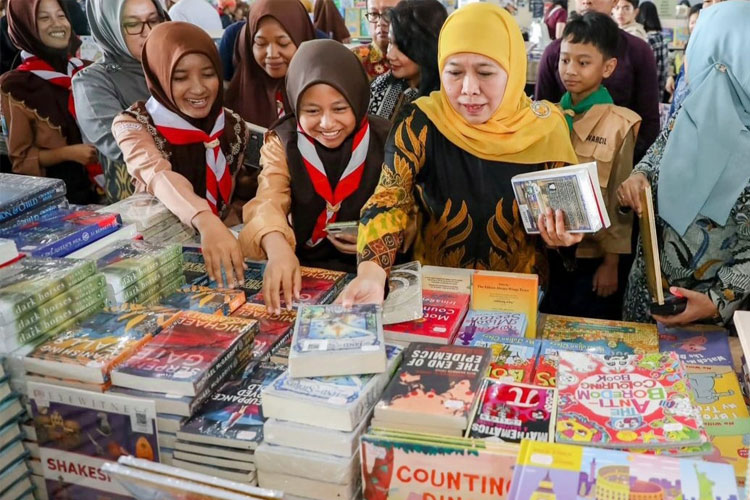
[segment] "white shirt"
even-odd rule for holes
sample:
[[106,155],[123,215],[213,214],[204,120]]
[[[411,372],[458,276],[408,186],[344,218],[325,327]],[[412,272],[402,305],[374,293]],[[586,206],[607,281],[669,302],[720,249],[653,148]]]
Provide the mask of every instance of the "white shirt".
[[217,10],[205,0],[179,0],[169,11],[169,15],[172,21],[181,21],[190,23],[199,26],[212,36],[217,33],[221,33],[223,29],[220,17]]

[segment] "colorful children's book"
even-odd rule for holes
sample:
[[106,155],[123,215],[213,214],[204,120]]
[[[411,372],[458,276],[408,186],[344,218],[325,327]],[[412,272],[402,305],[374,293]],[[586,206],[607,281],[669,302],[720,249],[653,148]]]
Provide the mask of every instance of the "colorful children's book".
[[71,210],[61,210],[45,218],[25,225],[0,232],[0,237],[14,240],[20,252],[36,257],[63,257],[117,230],[122,225],[119,216],[115,214],[100,214],[95,212]]
[[270,314],[264,305],[245,303],[231,314],[235,317],[257,320],[259,325],[259,331],[254,340],[251,362],[248,369],[263,361],[267,361],[281,346],[285,341],[290,340],[296,319],[296,311],[282,309],[280,314]]
[[732,368],[725,366],[708,368],[704,365],[700,366],[686,365],[688,381],[693,398],[693,403],[698,407],[706,432],[710,435],[733,435],[750,434],[750,416],[741,391],[737,377]]
[[482,311],[496,311],[523,314],[527,319],[526,334],[527,338],[537,338],[537,319],[539,284],[537,275],[486,271],[475,271],[472,280],[472,296],[471,309]]
[[347,307],[339,305],[300,305],[293,333],[292,347],[289,358],[289,372],[292,377],[313,377],[354,375],[383,372],[386,367],[386,359],[380,306],[366,304]]
[[478,347],[413,343],[404,351],[404,360],[396,376],[392,379],[375,409],[375,417],[382,425],[388,422],[425,425],[435,428],[446,428],[462,431],[466,428],[484,376],[487,372],[491,358],[491,350]]
[[64,332],[41,344],[24,359],[24,366],[28,372],[66,379],[71,379],[94,384],[102,384],[109,381],[109,372],[118,364],[124,361],[162,329],[163,325],[176,314],[177,310],[158,307],[151,309],[133,305],[127,305],[122,307],[105,310],[93,316],[74,328]]
[[[560,352],[562,351],[585,352],[597,352],[595,347],[592,351],[588,345],[580,342],[562,342],[547,340],[542,340],[538,357],[533,371],[532,384],[545,387],[556,387],[556,381]],[[599,353],[603,353],[600,349]]]
[[284,370],[276,365],[260,365],[248,378],[236,377],[224,383],[199,410],[195,415],[182,425],[177,435],[178,440],[250,450],[256,448],[263,439],[263,426],[264,420],[261,404],[261,389],[274,381]]
[[[343,289],[347,273],[336,271],[323,269],[313,268],[303,266],[299,269],[302,277],[300,295],[299,300],[294,304],[319,305],[332,303]],[[252,296],[248,294],[248,302],[259,304],[264,304],[264,299],[263,294],[260,290],[262,286],[263,269],[261,269],[258,278],[260,285]]]
[[[517,451],[513,446],[459,438],[446,443],[430,440],[424,436],[395,433],[369,432],[361,438],[362,497],[366,500],[381,500],[386,498],[390,500],[440,499],[507,500]],[[525,497],[541,499],[550,497]]]
[[32,176],[4,173],[0,175],[0,222],[4,222],[12,219],[52,201],[61,198],[65,195],[66,189],[64,181],[50,177],[36,177]]
[[546,443],[527,440],[522,442],[511,484],[509,500],[553,499],[560,500],[600,500],[612,498],[631,499],[657,498],[667,500],[739,500],[739,496],[733,468],[729,465],[682,458],[675,458],[637,454],[556,443]]
[[619,354],[603,355],[561,351],[557,381],[559,396],[555,441],[603,447],[640,448],[678,447],[702,444],[701,432],[702,426],[690,394],[687,375],[677,355],[673,352],[632,355]]
[[552,441],[554,436],[554,425],[557,402],[555,389],[488,379],[485,379],[481,390],[479,403],[476,408],[467,432],[467,437],[494,440],[511,443],[519,443],[524,439],[539,441]]
[[162,301],[163,305],[185,310],[191,310],[208,314],[214,314],[226,316],[230,315],[247,300],[243,291],[234,289],[214,289],[207,287],[192,285],[183,287]]
[[421,270],[421,265],[419,261],[415,261],[393,267],[389,276],[389,294],[383,304],[383,324],[388,325],[421,319],[423,312]]
[[519,313],[514,313],[470,310],[467,314],[454,341],[455,345],[470,345],[484,347],[490,347],[508,337],[523,337],[526,329],[526,316]]
[[514,381],[520,383],[530,383],[533,377],[534,367],[542,343],[541,341],[524,338],[507,338],[500,342],[491,346],[493,360],[490,365],[488,376],[493,379],[498,380]]
[[441,344],[447,344],[452,341],[468,309],[470,295],[466,294],[428,290],[423,290],[422,294],[423,304],[423,315],[421,319],[388,325],[384,328],[384,334],[387,341],[405,344],[409,342],[429,342]]
[[159,462],[159,449],[156,430],[156,412],[152,401],[109,394],[102,394],[44,384],[29,383],[29,396],[40,453],[43,472],[50,498],[66,497],[85,500],[105,497],[118,500],[130,497],[127,491],[100,470],[106,461],[116,461],[120,456],[130,455],[153,462]]
[[271,384],[262,390],[263,413],[265,417],[306,424],[313,422],[320,427],[348,432],[354,430],[371,410],[401,360],[403,350],[398,346],[386,344],[387,368],[385,372],[378,374],[332,377],[292,378],[287,370]]
[[257,322],[240,318],[224,317],[182,310],[158,335],[112,372],[112,385],[141,390],[145,389],[176,395],[195,396],[208,386],[221,383],[231,372],[224,369],[230,365],[227,360],[248,362],[253,338],[258,329]]
[[659,351],[676,351],[685,364],[702,365],[715,365],[732,366],[732,358],[728,338],[728,331],[717,326],[699,325],[684,327],[668,327],[657,323],[659,335]]
[[[582,318],[551,315],[547,315],[544,324],[542,338],[550,340],[587,343],[591,348],[603,348],[606,354],[641,354],[659,351],[659,342],[656,325],[652,324]],[[602,349],[593,349],[599,351]]]

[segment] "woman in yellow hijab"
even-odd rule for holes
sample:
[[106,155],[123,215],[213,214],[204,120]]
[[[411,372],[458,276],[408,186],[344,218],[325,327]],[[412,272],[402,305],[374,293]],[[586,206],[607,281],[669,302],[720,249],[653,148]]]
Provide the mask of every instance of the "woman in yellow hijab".
[[[554,106],[546,102],[532,102],[524,93],[526,78],[526,52],[520,29],[505,9],[489,4],[474,2],[450,15],[440,32],[438,54],[442,89],[415,101],[410,112],[392,133],[387,143],[383,169],[378,187],[361,212],[358,242],[359,264],[357,277],[342,296],[343,303],[382,301],[385,279],[404,241],[408,226],[416,221],[415,258],[425,264],[526,273],[537,273],[545,267],[544,248],[540,240],[526,235],[511,186],[511,178],[515,175],[577,162],[563,116]],[[543,239],[548,247],[570,246],[581,240],[580,235],[571,235],[564,230],[561,212],[539,220]]]

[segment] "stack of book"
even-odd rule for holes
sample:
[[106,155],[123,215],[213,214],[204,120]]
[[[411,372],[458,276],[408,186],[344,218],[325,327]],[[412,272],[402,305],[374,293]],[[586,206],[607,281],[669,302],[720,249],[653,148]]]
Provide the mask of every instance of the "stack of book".
[[555,442],[632,450],[652,450],[658,454],[678,455],[691,452],[696,447],[700,447],[708,441],[700,415],[691,396],[688,376],[677,354],[673,352],[634,355],[620,354],[607,355],[561,351],[557,379],[559,395]]
[[0,229],[4,230],[24,225],[37,220],[60,208],[68,208],[68,203],[65,198],[66,188],[62,180],[52,178],[0,173]]
[[258,330],[257,322],[240,318],[226,317],[190,311],[181,311],[166,324],[160,333],[140,348],[127,360],[111,372],[112,392],[139,397],[155,401],[158,418],[160,448],[167,461],[171,460],[177,440],[177,435],[184,418],[192,416],[196,411],[227,378],[243,370],[251,358],[253,339]]
[[27,255],[38,257],[64,257],[118,230],[121,225],[119,216],[115,214],[102,214],[86,210],[58,209],[38,220],[19,226],[0,231],[0,237],[15,241],[19,251]]
[[263,430],[264,418],[261,405],[261,390],[279,376],[284,370],[275,364],[261,364],[250,374],[237,374],[224,383],[194,415],[180,425],[173,457],[173,465],[212,475],[221,478],[247,484],[256,484],[256,469],[254,451],[263,440]]
[[160,301],[162,305],[183,310],[189,310],[209,314],[214,314],[222,316],[227,316],[231,315],[241,306],[246,302],[245,294],[241,290],[233,289],[215,289],[207,287],[195,285],[186,285]]
[[107,298],[111,305],[126,303],[141,303],[148,304],[157,303],[181,287],[185,281],[182,272],[182,254],[180,245],[164,245],[149,243],[142,241],[122,241],[91,256],[101,273],[105,275],[107,283]]
[[357,443],[367,424],[368,416],[401,359],[402,350],[399,346],[387,345],[387,369],[379,374],[305,378],[292,378],[287,370],[262,391],[263,414],[268,419],[265,424],[264,443],[254,451],[260,487],[284,490],[288,495],[321,500],[356,498],[359,488],[359,457]]
[[[298,304],[327,304],[332,303],[343,289],[346,283],[347,274],[343,272],[302,266],[300,270],[301,274],[301,289]],[[247,286],[248,302],[259,304],[265,304],[263,294],[259,291],[262,287],[262,280],[265,264],[248,262],[249,271],[255,269],[253,277],[261,282],[257,292],[250,294],[250,287]],[[254,288],[256,283],[252,282]],[[282,306],[286,305],[282,301]]]
[[687,459],[636,454],[590,447],[528,441],[523,441],[510,484],[509,500],[518,500],[560,498],[573,498],[588,500],[611,498],[688,499],[736,500],[741,498],[734,476],[734,470],[730,465]]
[[470,298],[469,294],[440,291],[425,289],[422,293],[422,318],[395,324],[390,324],[384,327],[385,340],[405,346],[412,342],[428,342],[440,344],[447,344],[452,342],[467,312]]
[[404,360],[396,375],[390,382],[375,408],[372,427],[396,431],[419,432],[451,436],[462,436],[467,428],[475,406],[479,401],[479,393],[492,358],[490,349],[480,347],[413,343],[404,351]]
[[23,443],[24,434],[19,423],[25,413],[24,409],[17,395],[12,392],[2,363],[0,363],[0,498],[14,499],[23,497],[31,492],[33,488],[31,480],[31,471],[27,462],[28,453]]
[[181,243],[193,237],[195,231],[191,228],[182,224],[177,217],[170,212],[165,205],[155,197],[147,193],[136,193],[125,199],[100,209],[99,211],[105,213],[115,213],[120,215],[124,224],[133,225],[144,240],[157,243]]
[[264,305],[246,303],[233,312],[231,316],[256,320],[259,324],[259,332],[254,341],[252,358],[247,370],[252,371],[260,362],[268,361],[278,352],[285,343],[290,342],[296,318],[296,310],[283,310],[278,314],[271,314]]

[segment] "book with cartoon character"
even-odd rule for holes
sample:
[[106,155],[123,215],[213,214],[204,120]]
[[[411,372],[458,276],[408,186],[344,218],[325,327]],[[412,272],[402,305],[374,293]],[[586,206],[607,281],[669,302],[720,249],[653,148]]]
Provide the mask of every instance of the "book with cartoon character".
[[292,377],[310,377],[356,375],[370,373],[380,373],[385,371],[386,361],[380,306],[366,304],[347,307],[340,305],[301,305],[298,310],[289,358],[289,370]]
[[563,351],[586,352],[602,352],[591,349],[587,344],[580,342],[563,342],[548,340],[542,340],[539,352],[530,382],[535,385],[546,387],[556,387],[556,380],[558,368],[560,352]]
[[482,381],[492,359],[492,354],[489,349],[481,347],[413,343],[404,351],[404,360],[396,375],[388,385],[376,407],[374,417],[383,428],[390,422],[394,424],[394,428],[400,424],[411,425],[417,424],[435,429],[441,428],[462,431],[467,427],[471,412],[477,400]]
[[706,432],[710,435],[737,435],[750,433],[750,416],[741,391],[737,377],[732,368],[724,366],[710,367],[695,365],[686,365],[687,376],[694,403],[698,407]]
[[555,441],[603,447],[638,448],[672,448],[702,444],[701,423],[691,398],[687,375],[677,354],[673,352],[634,355],[614,354],[606,355],[561,351],[557,381],[559,396]]
[[660,351],[676,351],[685,364],[721,366],[732,366],[732,358],[728,338],[728,330],[712,325],[693,325],[686,327],[667,327],[658,323],[659,345]]
[[552,441],[554,434],[554,417],[556,410],[556,394],[554,389],[510,382],[485,379],[480,394],[480,399],[467,432],[467,437],[493,440],[510,443],[519,443],[524,439],[539,441]]
[[539,355],[542,341],[525,338],[504,338],[503,340],[492,345],[493,360],[490,365],[488,377],[493,379],[514,381],[521,383],[531,383],[536,360]]
[[605,354],[621,353],[626,354],[640,354],[659,351],[659,343],[656,325],[650,324],[552,315],[547,315],[544,321],[542,339],[570,342],[578,342],[585,343],[599,352],[603,349]]

